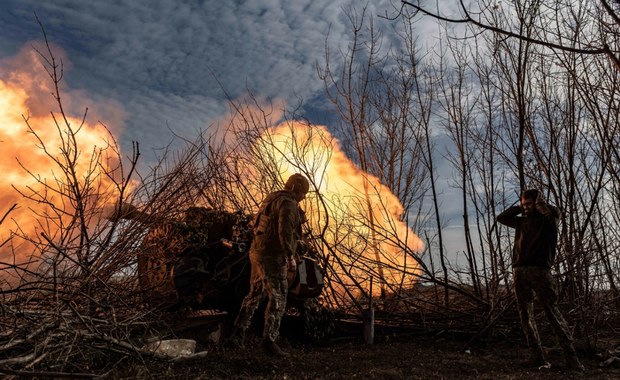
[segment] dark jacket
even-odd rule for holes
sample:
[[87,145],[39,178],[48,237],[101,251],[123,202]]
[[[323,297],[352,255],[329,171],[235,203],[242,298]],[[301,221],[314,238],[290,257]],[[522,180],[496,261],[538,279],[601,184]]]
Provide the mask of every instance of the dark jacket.
[[557,242],[558,228],[559,209],[553,206],[547,205],[551,210],[551,215],[545,216],[536,209],[531,216],[522,215],[522,209],[518,206],[514,206],[504,211],[497,216],[497,221],[500,223],[510,227],[515,228],[515,237],[512,261],[513,267],[531,266],[551,268],[555,258]]
[[283,258],[290,257],[296,252],[297,242],[301,236],[301,228],[302,218],[298,202],[292,196],[288,191],[277,191],[268,195],[264,201],[256,217],[254,224],[254,237],[250,252],[252,254],[279,256]]

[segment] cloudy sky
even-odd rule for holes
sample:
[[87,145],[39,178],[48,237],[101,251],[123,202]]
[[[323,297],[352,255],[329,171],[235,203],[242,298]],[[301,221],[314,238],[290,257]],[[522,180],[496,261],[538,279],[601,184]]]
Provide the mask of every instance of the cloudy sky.
[[[92,109],[111,99],[125,111],[112,116],[99,109],[98,117],[118,125],[110,126],[121,132],[120,139],[123,147],[130,147],[131,141],[138,141],[146,159],[152,158],[151,153],[171,140],[174,133],[190,138],[221,116],[227,110],[225,92],[233,99],[250,90],[255,95],[272,99],[282,98],[296,104],[301,98],[308,107],[308,117],[316,119],[323,103],[322,84],[317,76],[315,65],[323,60],[327,34],[331,50],[346,46],[349,40],[349,24],[345,12],[354,6],[360,9],[362,2],[353,0],[253,0],[249,1],[181,0],[117,0],[95,1],[71,0],[2,0],[3,10],[0,14],[0,59],[14,56],[22,49],[31,49],[32,41],[42,39],[42,33],[35,17],[35,12],[42,23],[50,41],[65,64],[65,80],[70,89],[85,91],[94,104],[87,105]],[[376,15],[394,11],[391,2],[400,3],[394,0],[380,0],[368,5],[367,13],[379,23],[388,23]]]
[[[22,62],[13,58],[33,50],[33,41],[42,40],[42,32],[35,15],[39,18],[56,55],[64,61],[64,80],[68,91],[79,94],[81,109],[74,109],[78,116],[86,106],[90,115],[102,121],[113,131],[125,152],[130,152],[132,141],[139,141],[143,165],[155,160],[158,153],[178,135],[191,140],[196,136],[198,130],[208,128],[228,111],[227,95],[234,99],[250,91],[257,96],[272,99],[283,99],[293,105],[303,101],[307,118],[320,124],[330,117],[321,112],[327,104],[323,94],[323,85],[317,75],[316,64],[323,64],[326,40],[331,51],[345,50],[350,40],[348,11],[355,9],[359,12],[365,3],[358,0],[238,0],[231,1],[198,0],[3,0],[0,16],[0,76],[7,62]],[[367,3],[366,16],[372,18],[376,28],[390,29],[394,22],[378,16],[396,13],[393,4],[400,6],[400,0],[374,0]],[[449,201],[444,206],[444,213],[458,219],[459,205]],[[428,39],[436,29],[426,30],[421,29],[420,35]],[[451,173],[438,180],[448,182]]]

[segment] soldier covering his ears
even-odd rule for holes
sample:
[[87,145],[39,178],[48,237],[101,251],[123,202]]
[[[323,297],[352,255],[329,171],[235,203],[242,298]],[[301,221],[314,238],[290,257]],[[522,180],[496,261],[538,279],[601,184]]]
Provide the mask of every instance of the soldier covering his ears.
[[531,352],[530,358],[522,364],[529,367],[538,367],[548,365],[544,353],[534,317],[533,303],[534,293],[542,306],[553,330],[564,350],[567,367],[573,369],[584,370],[577,357],[572,341],[572,336],[567,324],[558,307],[558,298],[555,281],[551,273],[551,268],[555,259],[560,211],[557,207],[547,204],[538,190],[525,190],[520,198],[521,205],[508,208],[497,216],[497,221],[502,224],[515,229],[515,238],[512,258],[514,287],[521,324],[529,345]]

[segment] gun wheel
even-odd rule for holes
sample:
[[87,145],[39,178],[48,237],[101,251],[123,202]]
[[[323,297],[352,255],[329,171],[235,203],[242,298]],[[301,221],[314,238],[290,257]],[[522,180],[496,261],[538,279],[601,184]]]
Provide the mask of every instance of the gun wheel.
[[176,294],[172,278],[172,270],[177,253],[181,250],[182,238],[170,230],[174,227],[168,225],[155,226],[150,230],[145,238],[143,246],[143,250],[138,256],[138,275],[140,287],[145,294],[145,299],[159,302],[174,302],[176,298]]

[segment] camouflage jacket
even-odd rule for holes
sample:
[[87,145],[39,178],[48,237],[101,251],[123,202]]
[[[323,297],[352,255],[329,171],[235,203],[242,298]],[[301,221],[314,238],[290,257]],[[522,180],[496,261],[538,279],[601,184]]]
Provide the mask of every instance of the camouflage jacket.
[[253,226],[254,237],[250,251],[251,254],[269,255],[275,256],[290,257],[296,252],[297,246],[297,242],[301,237],[302,213],[297,202],[288,191],[276,191],[267,196],[255,218]]

